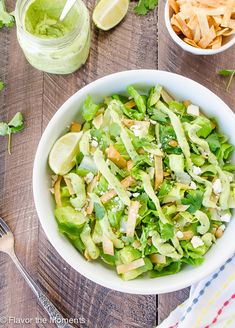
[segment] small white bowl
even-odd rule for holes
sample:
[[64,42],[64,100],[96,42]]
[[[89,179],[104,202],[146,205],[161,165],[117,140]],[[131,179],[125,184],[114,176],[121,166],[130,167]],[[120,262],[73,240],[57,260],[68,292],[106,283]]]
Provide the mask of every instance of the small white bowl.
[[184,288],[197,282],[214,271],[227,260],[235,250],[235,240],[234,236],[235,226],[235,215],[232,219],[223,235],[205,256],[205,261],[200,267],[187,266],[180,272],[173,275],[152,279],[147,276],[130,281],[123,281],[117,274],[114,269],[109,268],[102,263],[98,262],[88,262],[69,242],[66,238],[59,234],[56,220],[54,214],[55,203],[49,190],[51,187],[51,172],[48,166],[48,157],[51,149],[56,140],[66,132],[67,128],[73,120],[82,120],[81,111],[82,105],[88,94],[91,95],[95,102],[101,102],[104,96],[108,96],[117,93],[126,93],[126,89],[128,85],[132,84],[140,90],[146,91],[151,87],[159,83],[165,87],[176,99],[182,100],[189,99],[196,105],[200,106],[203,112],[210,117],[214,117],[218,120],[221,130],[228,135],[232,144],[235,144],[235,136],[234,132],[235,120],[235,115],[223,101],[213,93],[206,88],[194,81],[179,75],[167,72],[152,70],[133,70],[109,75],[89,84],[77,92],[64,103],[51,120],[43,134],[38,147],[35,159],[33,173],[33,190],[36,209],[42,226],[50,242],[65,261],[72,266],[75,270],[91,280],[105,287],[126,293],[139,294],[157,294],[169,292]]
[[181,39],[175,32],[172,27],[170,20],[173,14],[173,10],[169,5],[168,1],[167,0],[165,7],[165,14],[164,12],[165,19],[165,23],[168,31],[170,35],[176,44],[186,51],[196,55],[214,55],[218,53],[220,53],[228,49],[234,45],[235,43],[235,34],[224,38],[223,44],[220,48],[216,49],[206,49],[196,48],[188,44]]

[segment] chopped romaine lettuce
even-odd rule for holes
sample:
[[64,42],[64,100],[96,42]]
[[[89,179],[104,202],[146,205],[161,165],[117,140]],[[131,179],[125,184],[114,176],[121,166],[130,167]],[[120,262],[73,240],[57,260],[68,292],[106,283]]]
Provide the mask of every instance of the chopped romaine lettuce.
[[232,209],[235,209],[235,181],[234,176],[235,166],[231,159],[234,148],[230,143],[227,136],[219,132],[217,123],[203,114],[203,108],[197,108],[195,113],[187,106],[190,102],[179,101],[171,97],[160,84],[144,93],[131,85],[126,89],[130,97],[119,94],[109,95],[100,104],[95,104],[89,95],[85,101],[82,110],[85,121],[81,130],[82,137],[79,143],[79,152],[71,161],[76,164],[65,176],[53,176],[51,192],[56,201],[55,215],[59,230],[88,261],[100,259],[107,265],[114,267],[123,280],[130,280],[139,277],[146,272],[150,273],[150,277],[158,277],[177,273],[186,265],[199,265],[203,263],[205,254],[221,235],[217,230],[232,219]]

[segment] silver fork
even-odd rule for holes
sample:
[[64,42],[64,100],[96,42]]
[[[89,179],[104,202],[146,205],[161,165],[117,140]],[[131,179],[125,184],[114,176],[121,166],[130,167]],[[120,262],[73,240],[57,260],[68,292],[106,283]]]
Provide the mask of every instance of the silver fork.
[[48,314],[51,322],[55,324],[59,328],[72,328],[72,326],[66,322],[62,315],[58,310],[45,295],[42,291],[33,280],[25,269],[20,262],[17,257],[14,250],[14,238],[13,234],[7,224],[0,217],[0,252],[3,252],[9,255],[24,278],[36,296],[43,308]]

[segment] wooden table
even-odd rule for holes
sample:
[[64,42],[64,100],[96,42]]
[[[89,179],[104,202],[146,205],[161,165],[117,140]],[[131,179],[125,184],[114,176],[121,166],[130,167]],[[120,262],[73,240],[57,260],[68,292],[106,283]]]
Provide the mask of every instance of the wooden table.
[[[0,213],[14,231],[16,238],[16,250],[21,260],[49,297],[66,317],[75,318],[83,317],[86,321],[79,327],[94,328],[150,328],[161,322],[172,310],[188,296],[188,290],[157,296],[134,296],[109,290],[93,283],[76,272],[65,263],[48,241],[39,223],[34,205],[32,191],[32,171],[35,152],[42,133],[52,116],[68,97],[88,83],[102,76],[121,70],[147,68],[165,70],[178,73],[191,78],[208,87],[223,99],[231,108],[235,108],[235,82],[229,93],[225,93],[225,80],[217,75],[217,70],[221,68],[234,68],[235,48],[215,56],[193,56],[178,48],[169,37],[164,22],[164,2],[160,1],[158,9],[144,17],[136,16],[133,12],[133,2],[126,18],[118,27],[107,33],[99,31],[92,26],[92,43],[90,56],[86,65],[77,72],[68,76],[58,76],[46,74],[36,70],[27,63],[17,42],[15,29],[0,29],[0,76],[6,83],[6,87],[0,94],[0,120],[8,120],[18,111],[22,111],[26,120],[26,127],[23,133],[13,136],[12,156],[7,155],[5,139],[0,138]],[[20,327],[52,327],[52,324],[35,324],[34,318],[45,318],[45,314],[37,303],[35,298],[7,256],[0,254],[0,317],[33,318],[32,324],[21,324]],[[96,0],[86,0],[88,6],[91,11]],[[19,327],[18,324],[11,323],[3,327]],[[7,3],[13,8],[15,2],[11,0]]]

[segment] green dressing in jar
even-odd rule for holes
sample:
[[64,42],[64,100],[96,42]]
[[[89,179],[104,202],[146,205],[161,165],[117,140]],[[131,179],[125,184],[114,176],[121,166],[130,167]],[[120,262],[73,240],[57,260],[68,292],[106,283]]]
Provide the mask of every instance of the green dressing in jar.
[[85,63],[89,54],[90,44],[90,24],[89,13],[84,3],[80,0],[77,1],[64,20],[60,22],[59,17],[67,0],[18,0],[16,8],[17,37],[23,51],[28,61],[36,68],[43,71],[56,74],[67,74],[76,71],[79,67]]

